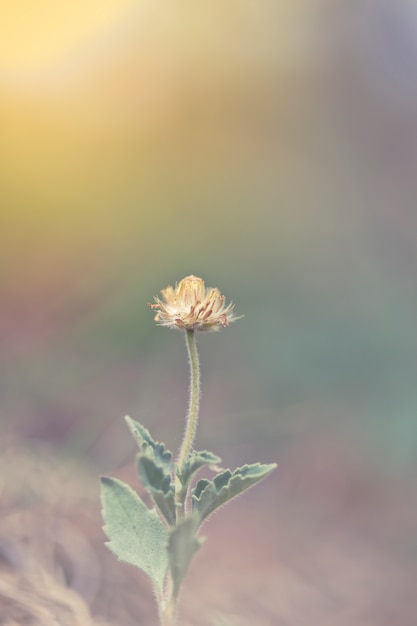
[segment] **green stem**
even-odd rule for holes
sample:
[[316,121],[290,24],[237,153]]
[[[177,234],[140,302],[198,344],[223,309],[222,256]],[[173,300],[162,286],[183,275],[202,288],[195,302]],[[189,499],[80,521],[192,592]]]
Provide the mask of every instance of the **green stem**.
[[[200,367],[195,335],[194,330],[188,330],[185,332],[186,338],[186,343],[190,368],[190,391],[188,411],[184,436],[180,449],[176,465],[176,471],[179,475],[187,458],[192,450],[192,446],[195,438],[199,414],[200,388]],[[161,626],[175,626],[176,622],[176,611],[178,596],[173,593],[172,584],[172,578],[170,578],[171,583],[170,588],[167,592],[168,601],[160,613],[160,618]],[[177,521],[185,517],[186,511],[186,506],[185,502],[187,493],[187,488],[181,482],[177,475],[175,483],[175,499],[177,510]]]
[[160,622],[161,626],[175,626],[176,622],[176,602],[172,599],[167,606],[160,612]]
[[183,441],[180,450],[177,462],[178,471],[180,472],[185,461],[191,451],[195,437],[199,414],[200,386],[200,373],[199,358],[196,344],[195,333],[193,330],[186,330],[186,342],[190,367],[190,395],[188,412],[185,432]]

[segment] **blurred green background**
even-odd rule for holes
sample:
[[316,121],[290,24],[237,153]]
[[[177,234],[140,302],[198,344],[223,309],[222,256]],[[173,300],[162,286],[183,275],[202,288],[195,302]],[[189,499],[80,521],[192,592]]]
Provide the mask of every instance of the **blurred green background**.
[[308,500],[318,516],[343,509],[349,519],[377,494],[378,504],[366,530],[412,568],[417,562],[415,477],[417,465],[417,281],[417,174],[417,11],[412,1],[281,0],[190,2],[87,0],[61,5],[45,0],[35,4],[6,2],[0,29],[0,184],[0,349],[1,431],[8,436],[50,442],[60,454],[91,461],[98,472],[109,472],[131,462],[132,448],[121,418],[127,413],[147,425],[156,438],[178,448],[187,398],[187,366],[182,334],[155,327],[147,304],[161,289],[192,273],[219,288],[245,317],[222,333],[200,336],[203,385],[201,426],[196,445],[219,452],[227,464],[279,461],[279,475],[267,492],[278,521],[280,491],[290,503]]

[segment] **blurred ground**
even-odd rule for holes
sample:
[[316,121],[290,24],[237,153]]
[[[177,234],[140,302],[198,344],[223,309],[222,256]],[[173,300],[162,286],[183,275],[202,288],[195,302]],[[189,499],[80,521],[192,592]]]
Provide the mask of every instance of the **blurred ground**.
[[[92,617],[115,625],[154,624],[154,602],[140,575],[115,562],[103,547],[98,500],[98,474],[120,474],[132,481],[133,448],[121,418],[129,413],[175,450],[180,442],[187,389],[186,362],[181,334],[155,328],[146,303],[162,288],[192,272],[221,289],[245,317],[222,334],[200,337],[203,377],[202,419],[197,445],[220,454],[229,466],[260,460],[280,463],[275,475],[207,523],[208,540],[194,564],[183,603],[184,626],[208,625],[217,613],[228,618],[232,626],[298,624],[414,626],[417,609],[417,501],[415,489],[417,462],[416,216],[417,114],[417,14],[413,0],[337,0],[186,3],[85,1],[61,7],[47,0],[33,4],[5,2],[0,28],[0,430],[2,445],[0,545],[5,562],[0,607],[11,609],[8,626],[23,620],[33,597],[59,596],[70,587],[63,611],[69,624]],[[51,621],[46,599],[36,620]],[[31,532],[14,538],[20,523]]]

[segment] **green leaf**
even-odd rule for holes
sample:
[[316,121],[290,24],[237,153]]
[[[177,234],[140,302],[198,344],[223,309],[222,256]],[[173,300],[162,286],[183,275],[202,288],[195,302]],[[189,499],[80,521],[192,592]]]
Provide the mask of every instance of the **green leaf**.
[[195,488],[192,492],[192,503],[193,509],[199,516],[201,522],[205,519],[219,507],[242,492],[255,484],[264,478],[278,466],[275,463],[271,464],[263,464],[257,463],[250,465],[245,465],[232,471],[228,469],[220,473],[211,481],[204,479],[199,480]]
[[167,532],[155,509],[149,510],[137,494],[131,487],[119,480],[102,476],[101,483],[102,512],[105,523],[104,530],[109,540],[106,545],[120,560],[142,569],[150,578],[155,589],[161,594],[168,566],[168,557],[166,548],[168,539]]
[[174,587],[173,592],[174,597],[178,596],[180,586],[192,559],[204,540],[196,536],[196,532],[199,525],[199,520],[197,516],[191,516],[181,520],[169,533],[168,546],[169,563]]
[[177,470],[177,475],[185,490],[189,482],[195,473],[205,465],[214,466],[221,462],[221,458],[211,452],[205,451],[192,451],[187,458],[181,468]]
[[138,422],[127,416],[126,415],[125,420],[129,428],[132,435],[136,441],[141,452],[147,456],[153,459],[166,469],[167,472],[171,472],[172,460],[172,453],[168,451],[163,443],[159,443],[153,440],[148,430]]
[[154,459],[139,453],[137,459],[137,469],[139,477],[145,487],[151,495],[156,505],[166,520],[170,525],[175,525],[176,518],[175,492],[171,480],[171,475],[160,465]]

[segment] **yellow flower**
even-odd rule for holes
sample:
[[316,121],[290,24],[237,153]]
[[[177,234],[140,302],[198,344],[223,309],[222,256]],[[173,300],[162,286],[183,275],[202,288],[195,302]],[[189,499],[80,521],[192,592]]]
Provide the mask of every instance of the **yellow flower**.
[[224,296],[220,294],[219,289],[206,287],[204,281],[196,276],[190,275],[181,280],[175,287],[169,286],[165,289],[161,290],[162,298],[155,297],[155,304],[147,304],[157,311],[154,319],[159,325],[181,330],[216,331],[239,318],[234,316],[232,312],[234,307],[232,302],[226,305]]

